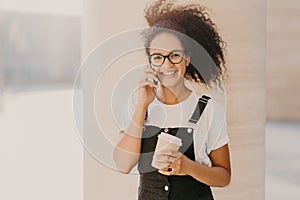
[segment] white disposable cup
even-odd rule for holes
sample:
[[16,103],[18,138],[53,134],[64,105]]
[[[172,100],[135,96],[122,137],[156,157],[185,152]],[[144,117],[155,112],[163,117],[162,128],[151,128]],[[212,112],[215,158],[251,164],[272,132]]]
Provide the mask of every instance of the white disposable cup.
[[179,138],[169,134],[163,132],[158,135],[158,139],[155,150],[153,158],[151,165],[156,168],[159,169],[161,169],[167,166],[164,166],[160,163],[156,162],[155,157],[157,152],[159,152],[163,150],[169,150],[178,151],[179,149],[182,145],[182,140]]

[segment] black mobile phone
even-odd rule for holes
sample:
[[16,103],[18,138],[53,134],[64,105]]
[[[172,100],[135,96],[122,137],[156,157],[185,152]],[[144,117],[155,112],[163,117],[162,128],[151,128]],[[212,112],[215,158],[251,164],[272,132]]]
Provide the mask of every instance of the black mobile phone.
[[[151,79],[152,82],[158,85],[160,85],[159,77],[157,76],[155,77],[159,80],[157,81],[152,78]],[[149,67],[153,69],[153,68],[150,61],[149,62]]]

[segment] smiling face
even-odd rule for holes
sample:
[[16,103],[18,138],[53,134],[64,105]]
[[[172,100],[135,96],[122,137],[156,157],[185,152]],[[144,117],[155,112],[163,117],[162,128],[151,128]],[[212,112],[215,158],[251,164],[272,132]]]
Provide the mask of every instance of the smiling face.
[[[186,67],[189,63],[189,58],[183,53],[184,49],[182,45],[180,40],[174,35],[170,33],[160,33],[152,40],[150,44],[149,51],[153,65],[150,66],[158,72],[158,77],[160,81],[161,85],[169,88],[180,87],[184,85],[184,76],[186,69]],[[158,67],[153,64],[157,61],[158,63],[164,59],[164,61],[162,65]],[[183,54],[183,58],[184,59],[180,59]]]

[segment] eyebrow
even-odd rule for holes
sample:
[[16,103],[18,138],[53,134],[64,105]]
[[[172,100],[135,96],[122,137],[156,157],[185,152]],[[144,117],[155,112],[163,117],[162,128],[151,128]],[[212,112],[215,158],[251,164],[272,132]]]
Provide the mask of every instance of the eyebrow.
[[[172,52],[180,51],[183,52],[185,51],[181,49],[174,49],[170,51],[161,50],[169,53],[165,54],[167,55],[170,54]],[[162,53],[155,52],[148,55],[157,55],[155,54],[164,55]],[[149,52],[150,54],[150,50],[149,48]]]

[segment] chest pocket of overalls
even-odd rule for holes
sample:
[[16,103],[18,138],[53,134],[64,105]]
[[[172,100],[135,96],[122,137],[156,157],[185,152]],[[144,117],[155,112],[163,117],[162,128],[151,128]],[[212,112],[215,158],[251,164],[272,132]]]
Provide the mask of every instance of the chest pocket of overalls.
[[142,141],[141,148],[141,152],[138,167],[140,173],[145,173],[157,170],[157,169],[151,166],[152,159],[158,138],[159,137],[157,137],[159,133],[164,132],[175,136],[181,139],[182,139],[182,145],[179,150],[182,153],[186,155],[189,159],[194,160],[195,160],[194,150],[193,139],[193,132],[194,132],[193,128],[186,127],[172,128],[162,128],[154,126],[145,126],[144,128]]

